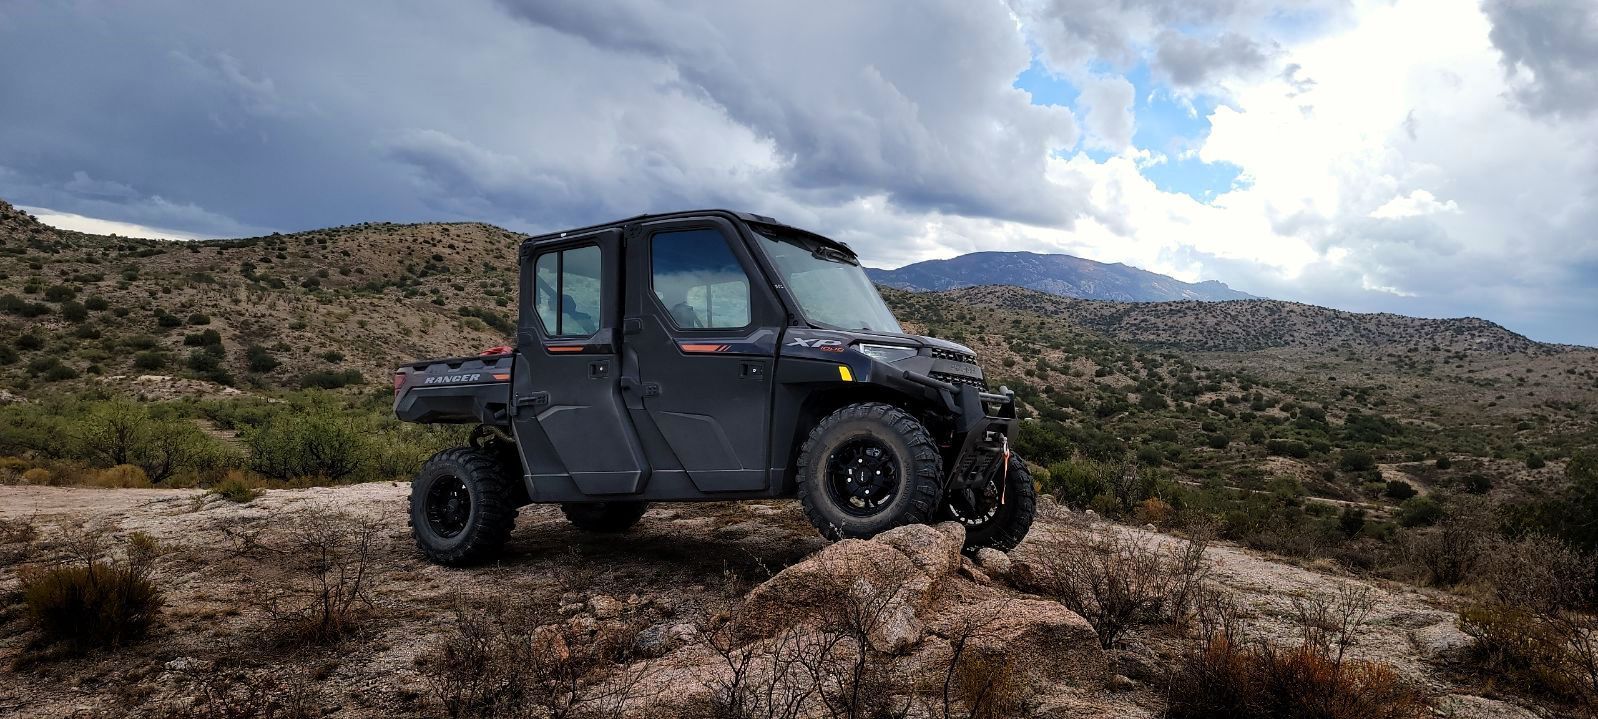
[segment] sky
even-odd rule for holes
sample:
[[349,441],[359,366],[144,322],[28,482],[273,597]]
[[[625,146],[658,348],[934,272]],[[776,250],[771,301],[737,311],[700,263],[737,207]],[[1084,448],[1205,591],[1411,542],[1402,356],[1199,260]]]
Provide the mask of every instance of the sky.
[[870,265],[888,267],[986,249],[1058,252],[1141,267],[1189,281],[1212,278],[1257,295],[1359,311],[1490,319],[1538,340],[1598,345],[1598,2],[1572,0],[817,0],[802,3],[693,0],[505,0],[225,3],[196,0],[3,0],[0,16],[0,197],[62,227],[148,236],[238,237],[367,221],[480,220],[522,231],[554,230],[649,212],[716,206],[757,212],[849,242]]

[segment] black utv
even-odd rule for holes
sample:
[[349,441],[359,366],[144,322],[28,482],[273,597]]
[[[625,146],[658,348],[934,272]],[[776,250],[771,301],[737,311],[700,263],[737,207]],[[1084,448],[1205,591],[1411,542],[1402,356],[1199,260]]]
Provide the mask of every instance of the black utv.
[[411,526],[420,549],[433,561],[453,565],[488,559],[507,540],[520,505],[558,502],[571,522],[586,530],[618,533],[637,523],[651,501],[741,500],[798,497],[811,523],[827,538],[864,537],[901,525],[954,519],[967,527],[968,548],[1010,549],[1022,540],[1033,521],[1035,494],[1030,474],[1009,446],[1016,432],[1014,396],[1007,389],[990,393],[972,350],[949,341],[904,334],[847,245],[755,214],[710,210],[645,216],[529,238],[521,244],[519,322],[514,344],[479,356],[418,361],[395,371],[395,415],[408,422],[477,424],[469,446],[439,452],[414,479],[410,501]]

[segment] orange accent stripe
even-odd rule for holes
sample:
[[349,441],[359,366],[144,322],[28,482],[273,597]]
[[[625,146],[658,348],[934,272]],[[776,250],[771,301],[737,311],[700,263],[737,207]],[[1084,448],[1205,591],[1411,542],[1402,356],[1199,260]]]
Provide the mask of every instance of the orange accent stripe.
[[683,351],[693,353],[708,353],[719,352],[727,350],[730,346],[723,344],[682,344],[680,346]]
[[495,381],[506,381],[510,379],[511,374],[501,374],[497,373],[492,375]]
[[565,345],[563,346],[546,346],[546,349],[551,352],[581,352],[585,347],[582,345]]

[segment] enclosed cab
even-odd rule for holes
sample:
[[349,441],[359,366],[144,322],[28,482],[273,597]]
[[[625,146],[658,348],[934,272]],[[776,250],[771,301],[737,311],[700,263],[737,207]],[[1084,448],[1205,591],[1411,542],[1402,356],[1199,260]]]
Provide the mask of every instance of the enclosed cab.
[[597,531],[624,531],[641,518],[648,502],[798,498],[811,522],[827,537],[867,537],[901,524],[952,519],[966,524],[969,547],[1013,548],[1033,521],[1034,488],[1023,462],[1009,449],[1016,427],[1013,394],[989,391],[974,352],[953,342],[905,334],[846,245],[765,217],[716,209],[647,216],[530,238],[521,245],[519,320],[514,344],[482,356],[418,361],[395,372],[395,412],[403,421],[476,423],[471,446],[443,451],[428,461],[415,480],[411,500],[412,527],[422,551],[443,564],[467,563],[490,556],[509,534],[517,506],[558,502],[577,526]]

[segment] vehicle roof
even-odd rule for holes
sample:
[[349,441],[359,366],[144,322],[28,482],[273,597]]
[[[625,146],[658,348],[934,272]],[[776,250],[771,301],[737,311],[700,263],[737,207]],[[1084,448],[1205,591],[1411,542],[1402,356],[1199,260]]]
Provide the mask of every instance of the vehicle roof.
[[769,216],[726,209],[706,208],[708,209],[687,210],[664,213],[643,214],[588,226],[546,233],[530,237],[524,244],[536,244],[573,235],[578,235],[638,223],[710,215],[717,215],[738,219],[748,224],[763,226],[795,233],[841,249],[857,259],[856,253],[846,244],[811,231],[785,224]]

